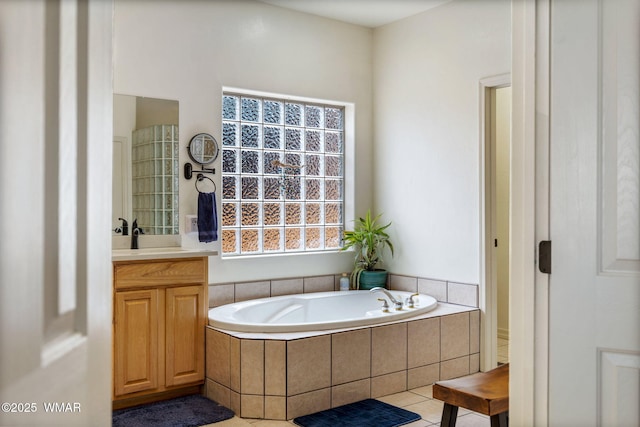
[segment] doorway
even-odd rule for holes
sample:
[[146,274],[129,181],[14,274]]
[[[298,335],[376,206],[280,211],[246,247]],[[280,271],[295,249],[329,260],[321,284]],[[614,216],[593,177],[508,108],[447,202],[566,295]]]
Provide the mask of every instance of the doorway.
[[493,249],[491,257],[495,259],[495,270],[490,284],[497,290],[497,364],[509,363],[509,265],[510,243],[510,157],[511,105],[511,86],[504,87],[493,87],[489,89],[490,103],[490,165],[491,187],[489,191],[493,242]]
[[483,313],[481,325],[482,334],[481,351],[481,370],[486,371],[509,361],[509,297],[510,223],[511,207],[510,192],[511,103],[511,91],[510,74],[483,79],[480,83],[481,157],[481,258],[480,262],[481,276],[481,308]]

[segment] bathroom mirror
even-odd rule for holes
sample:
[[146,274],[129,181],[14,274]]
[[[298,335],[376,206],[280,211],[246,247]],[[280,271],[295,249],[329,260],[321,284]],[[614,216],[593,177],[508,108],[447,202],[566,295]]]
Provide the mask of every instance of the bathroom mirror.
[[139,227],[147,234],[156,235],[170,235],[179,234],[179,218],[178,214],[179,198],[178,190],[179,178],[179,132],[179,101],[127,95],[114,94],[113,113],[113,195],[112,228],[114,236],[123,233],[114,231],[122,226],[121,217],[128,221],[130,231],[133,220],[137,218]]
[[190,141],[188,147],[188,152],[190,157],[193,161],[202,165],[207,165],[213,162],[218,157],[219,151],[218,143],[214,137],[206,133],[201,133],[194,136]]

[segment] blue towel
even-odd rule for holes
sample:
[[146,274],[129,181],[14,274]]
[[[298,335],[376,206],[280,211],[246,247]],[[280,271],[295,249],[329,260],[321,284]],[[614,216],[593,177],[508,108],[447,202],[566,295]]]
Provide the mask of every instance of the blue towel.
[[218,240],[218,226],[216,200],[215,193],[206,193],[200,192],[198,198],[198,216],[197,220],[199,236],[199,242],[210,242]]

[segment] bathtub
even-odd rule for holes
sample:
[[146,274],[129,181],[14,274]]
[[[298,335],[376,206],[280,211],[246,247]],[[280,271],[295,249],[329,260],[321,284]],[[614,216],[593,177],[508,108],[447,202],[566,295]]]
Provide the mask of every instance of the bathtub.
[[[208,314],[210,326],[224,330],[242,332],[295,332],[324,330],[364,326],[404,319],[419,315],[434,309],[437,305],[437,300],[429,295],[421,294],[414,298],[416,308],[404,308],[400,311],[395,311],[391,302],[388,314],[382,311],[382,302],[377,298],[387,298],[382,292],[372,293],[368,291],[335,291],[290,295],[250,300],[226,305],[210,309]],[[390,291],[397,300],[405,301],[412,293],[401,291]]]

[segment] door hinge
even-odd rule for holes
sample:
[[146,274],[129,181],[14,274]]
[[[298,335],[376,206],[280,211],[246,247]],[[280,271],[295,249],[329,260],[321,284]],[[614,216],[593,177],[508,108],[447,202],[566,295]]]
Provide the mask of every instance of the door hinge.
[[540,241],[538,249],[538,264],[540,272],[548,274],[551,274],[552,252],[552,246],[551,241],[547,240],[543,241]]

